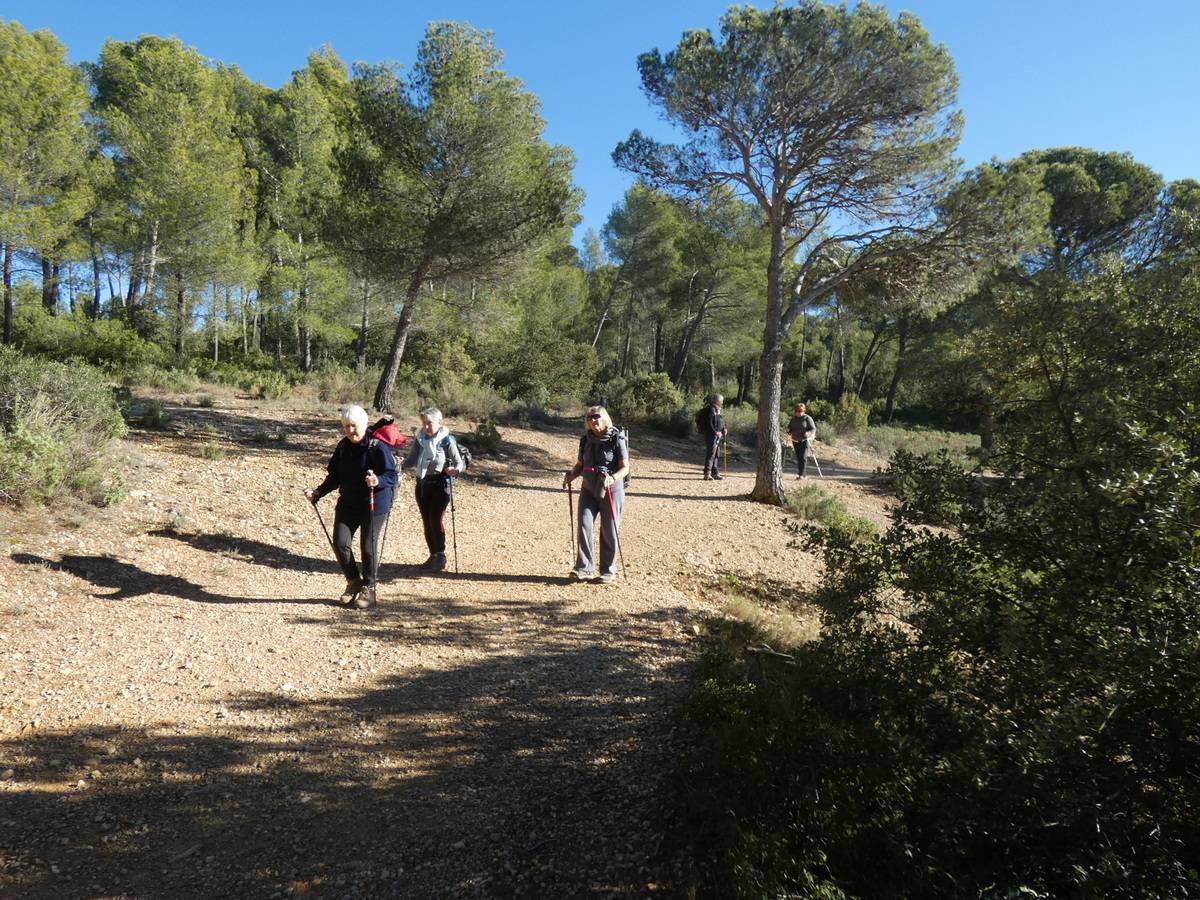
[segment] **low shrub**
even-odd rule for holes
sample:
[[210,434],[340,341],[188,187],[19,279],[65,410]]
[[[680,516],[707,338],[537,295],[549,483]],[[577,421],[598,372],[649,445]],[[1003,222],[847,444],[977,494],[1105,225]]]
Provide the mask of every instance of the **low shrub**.
[[829,443],[851,445],[885,458],[891,458],[897,451],[902,450],[915,455],[928,455],[945,451],[949,457],[963,468],[970,468],[978,452],[978,439],[975,435],[924,428],[872,425],[866,429],[849,436],[830,435]]
[[825,426],[839,433],[858,433],[864,431],[868,425],[870,410],[869,405],[850,392],[845,392],[825,415]]
[[140,409],[140,414],[137,418],[144,427],[151,428],[165,428],[174,419],[159,400],[144,400],[140,405],[131,405],[131,412]]
[[327,364],[309,376],[309,382],[314,385],[319,401],[341,404],[364,404],[373,397],[381,374],[375,370],[358,371],[349,367],[333,364]]
[[452,377],[444,380],[435,398],[435,403],[445,415],[476,421],[486,421],[496,418],[508,407],[508,403],[494,388],[478,382],[460,381]]
[[225,457],[225,451],[220,444],[213,442],[209,442],[200,445],[197,449],[197,452],[200,457],[207,460],[219,460]]
[[495,424],[489,421],[485,421],[477,424],[466,440],[468,444],[475,452],[494,453],[501,447],[502,437]]
[[871,521],[852,515],[841,500],[818,487],[810,484],[802,484],[785,494],[785,508],[803,518],[830,529],[835,529],[843,533],[854,542],[862,542],[878,535],[878,529]]
[[630,419],[643,417],[668,416],[683,406],[683,395],[671,382],[667,373],[658,372],[614,378],[602,386],[599,392],[607,409],[615,418]]
[[242,383],[243,387],[261,398],[274,400],[283,399],[289,396],[293,385],[283,373],[269,371],[254,374],[246,378]]
[[44,502],[65,491],[100,506],[114,502],[124,495],[124,484],[119,465],[113,460],[113,442],[126,433],[126,427],[112,393],[98,370],[82,362],[68,364],[25,356],[10,347],[0,347],[0,498],[12,502]]
[[147,387],[175,393],[185,393],[193,391],[198,387],[199,381],[195,374],[189,370],[164,368],[156,365],[143,364],[135,367],[124,376],[123,383],[126,387]]
[[73,315],[49,315],[39,304],[18,306],[14,318],[14,342],[23,352],[60,361],[82,360],[110,372],[124,371],[142,366],[155,366],[162,363],[164,354],[158,346],[142,338],[124,322],[111,319],[90,320],[80,311]]

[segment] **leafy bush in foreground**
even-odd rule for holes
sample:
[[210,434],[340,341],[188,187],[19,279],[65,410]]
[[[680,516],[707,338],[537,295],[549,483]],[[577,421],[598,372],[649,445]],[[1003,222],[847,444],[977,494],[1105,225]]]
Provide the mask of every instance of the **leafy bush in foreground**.
[[[1002,474],[985,490],[946,460],[901,459],[892,474],[905,498],[893,527],[876,539],[860,543],[835,528],[811,538],[826,567],[812,600],[822,609],[821,637],[797,648],[792,659],[761,658],[756,666],[728,651],[712,653],[690,708],[698,746],[684,772],[705,865],[701,880],[710,896],[865,898],[1196,898],[1200,888],[1200,435],[1200,294],[1147,289],[1136,294],[1104,281],[1052,297],[1054,341],[1039,345],[1051,321],[1028,310],[1042,296],[1018,297],[995,331],[1013,357],[1000,370],[1020,382],[995,462]],[[911,524],[935,520],[951,527],[938,534]]]
[[12,502],[45,502],[63,490],[102,506],[122,498],[125,485],[119,470],[113,465],[110,453],[113,440],[125,434],[125,426],[112,394],[99,371],[82,363],[68,364],[24,356],[10,348],[0,346],[0,499]]

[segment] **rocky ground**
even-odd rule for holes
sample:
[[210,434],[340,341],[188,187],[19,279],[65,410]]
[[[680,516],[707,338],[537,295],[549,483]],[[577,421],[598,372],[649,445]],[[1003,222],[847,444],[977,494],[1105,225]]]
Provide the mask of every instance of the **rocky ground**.
[[[622,532],[628,579],[609,586],[569,583],[570,537],[561,473],[574,459],[579,426],[504,428],[501,454],[480,459],[455,490],[459,571],[427,576],[414,568],[426,555],[414,504],[404,491],[389,528],[378,608],[363,613],[336,605],[343,582],[303,489],[316,483],[338,435],[334,420],[230,398],[211,408],[171,406],[172,426],[130,435],[131,495],[122,505],[104,512],[65,504],[46,511],[0,510],[5,553],[0,554],[0,896],[29,898],[390,897],[669,897],[682,892],[688,850],[679,836],[673,767],[684,747],[673,709],[686,683],[691,649],[718,608],[717,592],[698,589],[728,574],[802,586],[818,577],[816,561],[788,545],[785,513],[745,500],[753,481],[752,460],[735,448],[724,482],[701,481],[696,443],[633,434],[634,477]],[[863,476],[877,461],[821,446],[825,484],[859,514],[883,522],[884,501]],[[202,458],[207,444],[222,447],[223,459]]]

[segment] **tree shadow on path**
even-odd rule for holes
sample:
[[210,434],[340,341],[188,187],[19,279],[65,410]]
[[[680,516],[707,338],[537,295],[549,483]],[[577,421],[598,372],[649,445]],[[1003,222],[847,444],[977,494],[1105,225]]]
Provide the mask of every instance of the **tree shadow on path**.
[[181,577],[149,573],[135,565],[109,557],[97,556],[67,555],[56,561],[18,552],[10,557],[14,562],[67,572],[97,588],[114,589],[109,593],[91,595],[102,600],[126,600],[154,594],[173,597],[190,602],[221,604],[303,604],[336,605],[336,601],[325,598],[258,597],[234,596],[214,593]]
[[559,636],[451,668],[409,668],[343,695],[242,694],[225,700],[235,715],[213,729],[172,725],[143,730],[102,726],[0,741],[0,754],[13,770],[0,820],[0,892],[29,899],[111,895],[145,898],[273,897],[284,893],[320,897],[680,897],[680,852],[670,839],[678,812],[663,776],[681,751],[665,702],[679,659],[659,640],[629,637],[612,646],[611,624],[602,617],[563,623],[585,640],[563,644]]

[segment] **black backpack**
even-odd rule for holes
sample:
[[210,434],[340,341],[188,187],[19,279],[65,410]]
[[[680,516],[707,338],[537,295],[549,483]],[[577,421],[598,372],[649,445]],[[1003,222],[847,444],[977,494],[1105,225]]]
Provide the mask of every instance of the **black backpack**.
[[709,411],[710,407],[707,403],[695,413],[694,420],[698,432],[702,435],[710,433],[711,429],[711,421]]

